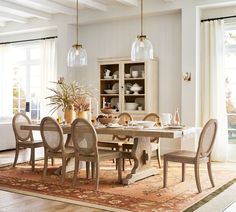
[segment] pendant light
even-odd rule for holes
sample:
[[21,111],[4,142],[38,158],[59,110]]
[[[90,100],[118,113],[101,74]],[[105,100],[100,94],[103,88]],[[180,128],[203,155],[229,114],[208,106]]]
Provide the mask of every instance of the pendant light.
[[87,65],[87,54],[86,50],[82,47],[82,45],[78,43],[78,37],[79,23],[78,18],[79,20],[78,13],[78,9],[79,11],[78,4],[78,0],[77,0],[76,5],[77,28],[76,29],[76,44],[73,45],[68,52],[67,59],[67,63],[68,67],[74,67],[83,66]]
[[133,43],[132,45],[131,54],[131,59],[132,61],[143,60],[148,60],[153,59],[153,50],[152,43],[147,39],[146,35],[143,35],[143,0],[141,0],[141,34],[137,36],[137,37]]

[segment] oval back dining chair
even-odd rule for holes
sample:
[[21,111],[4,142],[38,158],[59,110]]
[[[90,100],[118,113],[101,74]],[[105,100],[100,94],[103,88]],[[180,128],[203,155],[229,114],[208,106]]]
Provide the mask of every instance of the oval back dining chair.
[[61,127],[56,120],[50,117],[44,117],[41,122],[40,127],[40,131],[44,144],[44,164],[43,175],[43,179],[44,181],[47,173],[48,162],[48,158],[60,158],[62,159],[61,180],[61,185],[62,183],[63,185],[65,176],[67,160],[70,158],[74,157],[74,151],[73,147],[65,147],[63,136],[63,132]]
[[[153,138],[150,138],[150,140],[152,148],[153,155],[156,155],[159,168],[161,168],[161,164],[160,149],[160,139],[157,137]],[[159,117],[156,113],[150,113],[146,115],[143,119],[143,121],[152,121],[156,122],[156,120],[160,118]],[[131,150],[133,146],[134,145],[129,143],[126,143],[122,144],[122,147],[124,152]],[[131,159],[133,158],[130,156],[126,156],[129,157]]]
[[97,134],[94,127],[86,120],[84,119],[78,118],[73,121],[71,131],[72,140],[74,145],[75,153],[75,168],[73,181],[73,185],[75,186],[78,173],[79,165],[79,161],[84,161],[88,162],[95,163],[95,169],[96,177],[95,188],[97,191],[99,183],[99,178],[100,162],[106,160],[116,159],[118,168],[118,180],[120,183],[121,179],[121,159],[122,153],[118,151],[109,150],[105,149],[98,149],[98,147],[97,142],[98,144]]
[[35,168],[35,148],[43,147],[43,142],[40,140],[34,140],[32,130],[25,130],[21,129],[21,126],[24,125],[31,124],[31,122],[28,116],[23,113],[18,113],[16,114],[15,114],[12,121],[12,125],[15,137],[16,143],[15,159],[14,160],[13,166],[14,168],[16,164],[18,159],[20,149],[23,148],[30,148],[31,150],[30,162],[32,167],[33,172]]
[[[98,146],[103,148],[104,146],[105,148],[107,147],[111,148],[113,150],[118,150],[122,148],[122,150],[126,151],[126,150],[122,145],[125,143],[129,142],[132,137],[131,136],[113,135],[112,137],[112,141],[100,141],[98,142]],[[128,125],[129,122],[134,120],[130,113],[125,112],[118,114],[119,122],[117,122],[121,125]],[[123,165],[123,169],[124,171],[125,158],[130,159],[129,153],[128,155],[124,153]],[[131,165],[131,160],[130,163]]]
[[167,185],[167,175],[168,161],[170,161],[182,163],[182,183],[185,179],[185,165],[186,163],[190,164],[194,164],[195,177],[197,188],[199,193],[202,192],[199,175],[199,164],[202,163],[207,163],[208,173],[212,186],[213,187],[214,187],[214,183],[211,168],[211,157],[212,149],[214,144],[217,131],[217,120],[215,119],[210,119],[204,126],[201,132],[199,140],[197,152],[187,151],[183,150],[170,153],[164,154],[164,167],[163,186],[166,187]]

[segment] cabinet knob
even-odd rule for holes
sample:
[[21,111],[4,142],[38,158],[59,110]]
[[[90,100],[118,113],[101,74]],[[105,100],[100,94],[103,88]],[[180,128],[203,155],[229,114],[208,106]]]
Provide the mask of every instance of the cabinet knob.
[[125,86],[121,86],[122,90],[124,87]]

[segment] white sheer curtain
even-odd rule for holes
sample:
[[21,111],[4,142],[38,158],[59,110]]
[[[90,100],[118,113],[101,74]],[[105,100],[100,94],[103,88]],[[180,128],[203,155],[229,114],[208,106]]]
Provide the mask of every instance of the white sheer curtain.
[[216,161],[226,161],[227,159],[228,136],[227,129],[226,102],[225,93],[225,77],[223,65],[224,53],[224,20],[216,20],[212,21],[208,21],[201,23],[201,38],[202,42],[201,51],[201,81],[201,85],[202,93],[201,91],[202,101],[201,99],[202,105],[201,104],[202,112],[202,124],[204,124],[208,119],[212,118],[216,118],[218,121],[218,130],[216,139],[212,155],[212,159]]
[[12,91],[13,93],[12,86],[13,81],[12,76],[12,58],[11,45],[9,44],[2,44],[4,45],[0,45],[0,117],[1,121],[4,121],[11,118],[13,115],[12,106],[13,108],[13,98]]
[[54,86],[53,82],[57,81],[57,62],[56,39],[46,39],[41,41],[42,62],[41,65],[42,74],[41,81],[42,88],[41,91],[41,109],[40,107],[41,117],[43,117],[49,115],[50,107],[48,106],[49,100],[44,98],[50,95],[48,88]]

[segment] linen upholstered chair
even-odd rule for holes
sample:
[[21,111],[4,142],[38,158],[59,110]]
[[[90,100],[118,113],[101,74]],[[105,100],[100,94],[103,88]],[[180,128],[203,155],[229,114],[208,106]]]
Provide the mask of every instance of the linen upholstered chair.
[[62,128],[61,127],[56,120],[50,117],[44,117],[41,122],[40,125],[40,131],[44,145],[44,164],[43,175],[43,179],[44,181],[47,173],[48,163],[48,158],[60,158],[62,159],[61,178],[61,184],[65,183],[64,182],[65,175],[66,171],[67,160],[70,158],[74,157],[74,148],[72,147],[66,147],[64,143],[63,134]]
[[[113,150],[117,150],[122,148],[125,152],[127,150],[128,152],[128,149],[124,149],[122,145],[125,143],[129,142],[129,140],[133,137],[129,136],[117,135],[113,135],[112,137],[112,141],[99,141],[98,144],[99,147],[109,147],[113,149]],[[119,124],[125,126],[123,125],[128,125],[129,122],[134,120],[130,113],[124,112],[118,115],[119,120],[118,122]],[[123,159],[123,171],[124,169],[125,159],[126,157],[128,159],[130,158],[129,155],[126,154],[125,158],[124,158]],[[131,165],[131,160],[130,163]]]
[[[153,138],[150,138],[150,140],[152,148],[153,155],[156,155],[159,168],[161,168],[161,164],[160,149],[160,139],[157,137]],[[152,121],[156,122],[157,118],[159,121],[159,116],[155,113],[150,113],[146,115],[143,119],[143,121]],[[123,146],[123,151],[128,151],[126,150],[132,149],[133,144],[125,143],[121,146]]]
[[18,159],[20,149],[23,148],[30,148],[31,150],[30,162],[32,167],[33,172],[35,168],[35,148],[43,147],[43,142],[40,140],[34,140],[32,130],[22,130],[21,127],[22,125],[31,124],[31,122],[28,116],[22,113],[18,113],[16,114],[15,114],[12,121],[12,125],[15,137],[16,143],[15,159],[14,160],[13,166],[14,168],[16,164]]
[[121,179],[121,159],[122,153],[118,151],[115,151],[107,149],[98,149],[98,147],[97,142],[98,144],[97,134],[94,127],[86,120],[84,119],[78,118],[73,121],[72,125],[71,134],[74,147],[75,151],[75,168],[74,172],[73,185],[75,186],[78,173],[79,165],[79,161],[84,161],[93,163],[95,166],[96,180],[95,185],[96,191],[98,188],[99,182],[100,162],[107,160],[116,159],[117,164],[118,168],[118,180],[120,183]]
[[202,163],[207,163],[208,173],[212,187],[214,187],[214,183],[211,168],[211,154],[217,131],[217,120],[213,119],[210,119],[205,125],[202,130],[200,135],[197,152],[187,151],[183,150],[170,153],[164,154],[164,171],[163,184],[165,188],[167,185],[167,175],[168,161],[170,161],[182,163],[182,183],[185,179],[185,164],[194,164],[195,177],[197,188],[199,193],[202,192],[199,175],[199,164]]

